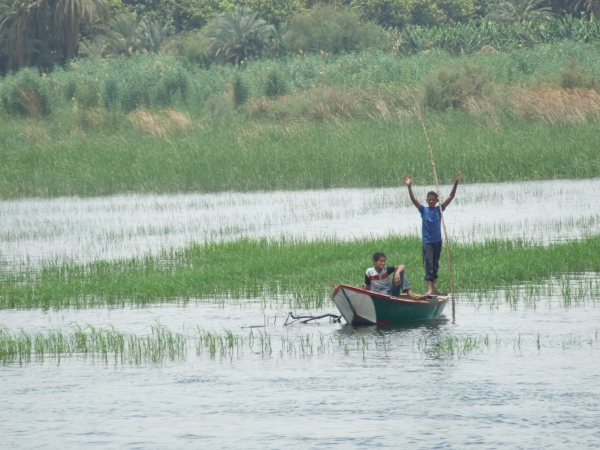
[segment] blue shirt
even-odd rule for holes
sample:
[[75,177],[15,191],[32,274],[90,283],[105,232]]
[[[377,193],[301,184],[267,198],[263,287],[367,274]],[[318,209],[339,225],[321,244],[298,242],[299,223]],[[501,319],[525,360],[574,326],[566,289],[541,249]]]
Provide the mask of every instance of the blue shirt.
[[[439,206],[432,208],[422,205],[418,208],[422,218],[422,243],[433,243],[442,242],[441,229],[440,230],[441,216]],[[442,209],[444,212],[446,208],[442,205]]]

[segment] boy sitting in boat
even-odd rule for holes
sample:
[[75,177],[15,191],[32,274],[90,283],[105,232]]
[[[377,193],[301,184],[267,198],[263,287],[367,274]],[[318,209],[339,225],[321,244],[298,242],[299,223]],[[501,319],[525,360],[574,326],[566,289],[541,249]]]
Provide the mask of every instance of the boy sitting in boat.
[[[413,296],[410,285],[404,272],[405,265],[390,266],[386,266],[386,255],[382,252],[375,252],[372,259],[374,266],[366,270],[365,281],[361,288],[373,292],[386,295],[398,296],[402,291],[412,299]],[[391,284],[389,277],[393,273],[393,281]]]
[[[412,181],[409,175],[405,175],[404,180],[408,188],[410,199],[421,214],[422,222],[423,261],[428,289],[425,295],[439,295],[436,285],[438,276],[439,262],[442,246],[442,238],[440,226],[441,220],[440,207],[436,206],[438,202],[438,196],[436,192],[432,191],[428,192],[426,200],[427,206],[421,205],[414,195],[412,189]],[[456,193],[457,187],[462,176],[460,170],[456,176],[454,185],[449,197],[440,205],[443,212],[453,199]]]

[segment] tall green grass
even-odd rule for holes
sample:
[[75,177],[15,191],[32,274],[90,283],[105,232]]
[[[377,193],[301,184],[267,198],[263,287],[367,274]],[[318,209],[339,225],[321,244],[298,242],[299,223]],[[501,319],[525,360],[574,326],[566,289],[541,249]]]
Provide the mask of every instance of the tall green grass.
[[[416,292],[424,292],[420,239],[412,237],[391,237],[384,239],[361,239],[351,242],[319,241],[315,242],[248,240],[216,244],[196,245],[155,258],[151,257],[113,262],[97,262],[85,265],[49,265],[42,270],[1,274],[0,308],[54,308],[138,305],[142,306],[166,302],[180,304],[190,301],[215,302],[248,298],[261,299],[267,304],[288,304],[294,307],[309,308],[327,306],[332,284],[361,285],[373,251],[385,251],[390,264],[406,264],[408,277]],[[454,245],[452,251],[456,291],[464,294],[507,287],[520,283],[543,281],[554,275],[582,271],[600,271],[600,236],[543,246],[516,240],[495,240],[482,243]],[[439,289],[448,290],[447,275],[443,257]]]
[[109,329],[97,328],[88,325],[87,327],[74,326],[72,330],[66,331],[56,329],[45,332],[29,333],[23,330],[14,333],[0,327],[0,361],[4,363],[15,362],[21,363],[30,362],[34,356],[37,361],[42,361],[47,357],[59,359],[68,356],[79,355],[91,360],[98,360],[104,363],[112,362],[116,364],[159,364],[169,360],[185,359],[187,339],[183,335],[175,333],[160,325],[151,326],[150,334],[142,336],[121,332],[113,328]]
[[[312,55],[250,62],[244,70],[228,66],[213,66],[208,70],[196,68],[181,59],[163,55],[140,55],[126,59],[80,61],[36,79],[31,69],[0,79],[2,106],[0,126],[0,199],[31,196],[102,195],[129,192],[237,191],[391,186],[402,184],[402,175],[409,171],[418,182],[431,182],[430,169],[419,124],[410,114],[398,114],[398,107],[405,112],[413,107],[412,98],[400,95],[403,86],[419,86],[430,71],[459,63],[482,68],[488,84],[506,84],[500,90],[504,103],[513,86],[524,83],[557,82],[566,67],[576,68],[590,84],[600,72],[600,58],[593,45],[565,41],[497,54],[478,54],[460,57],[437,51],[411,56],[394,56],[380,52],[344,55],[334,58]],[[473,114],[458,111],[429,114],[427,120],[441,177],[449,181],[457,170],[463,170],[467,182],[593,177],[600,175],[600,156],[591,143],[598,141],[598,122],[588,110],[576,124],[524,118],[495,105],[493,113]],[[269,101],[264,96],[265,78],[276,72],[292,95]],[[358,91],[365,98],[393,96],[387,113],[377,110],[374,98],[368,108],[349,107]],[[164,107],[177,108],[188,115],[163,127],[169,113]],[[263,107],[272,111],[260,115]]]
[[[555,78],[571,57],[580,62],[585,73],[598,75],[600,71],[600,59],[596,43],[586,43],[564,40],[521,49],[517,48],[501,53],[478,53],[458,56],[442,50],[433,49],[414,55],[404,54],[396,56],[385,52],[371,50],[356,54],[347,54],[339,56],[293,55],[283,59],[249,61],[242,70],[231,65],[222,66],[212,65],[208,70],[197,67],[182,58],[166,55],[137,55],[128,58],[88,59],[75,62],[65,69],[59,69],[39,77],[39,85],[49,112],[55,113],[73,108],[102,108],[127,112],[139,108],[158,108],[168,106],[183,108],[189,111],[208,111],[214,103],[214,98],[225,93],[231,97],[235,80],[247,87],[249,97],[261,97],[265,91],[265,80],[275,72],[289,91],[296,92],[323,86],[332,86],[345,88],[397,84],[416,86],[428,73],[441,67],[465,62],[485,69],[496,83],[521,83],[534,80]],[[0,96],[5,113],[27,113],[13,101],[25,82],[31,84],[31,70],[27,69],[0,80]]]
[[[265,122],[248,122],[237,120],[215,121],[161,139],[136,129],[124,118],[111,133],[101,130],[90,130],[84,133],[62,128],[60,123],[22,123],[20,119],[4,120],[0,127],[0,198],[82,195],[89,196],[131,192],[247,191],[286,189],[311,189],[345,187],[378,187],[403,185],[402,176],[409,172],[418,184],[432,183],[431,168],[421,129],[416,119],[412,118],[402,123],[348,119],[324,123],[317,122],[282,125]],[[593,122],[576,125],[555,125],[529,121],[510,116],[501,117],[492,128],[485,120],[462,112],[431,114],[427,120],[441,182],[451,182],[457,170],[463,171],[465,182],[489,182],[565,178],[584,178],[600,176],[600,154],[592,143],[598,140],[598,125]]]

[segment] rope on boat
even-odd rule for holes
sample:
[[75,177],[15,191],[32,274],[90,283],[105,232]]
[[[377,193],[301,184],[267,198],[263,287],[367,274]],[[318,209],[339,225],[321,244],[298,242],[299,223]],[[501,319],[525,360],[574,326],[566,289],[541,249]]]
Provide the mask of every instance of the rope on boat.
[[455,303],[453,274],[449,240],[442,207],[442,201],[437,174],[436,166],[434,160],[432,149],[425,125],[421,115],[420,109],[417,101],[413,94],[412,94],[418,119],[421,125],[428,148],[435,181],[438,200],[444,233],[450,278],[450,283],[452,306],[452,312],[453,324],[455,321],[455,316],[456,308]]

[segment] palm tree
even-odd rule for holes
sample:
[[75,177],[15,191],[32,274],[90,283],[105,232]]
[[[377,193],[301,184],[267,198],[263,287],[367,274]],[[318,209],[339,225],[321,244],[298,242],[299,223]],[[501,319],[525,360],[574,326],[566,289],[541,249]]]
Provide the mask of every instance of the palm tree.
[[147,51],[156,53],[167,43],[172,32],[172,26],[167,22],[162,21],[149,17],[145,17],[141,22],[141,26],[143,31],[144,41],[144,46]]
[[77,54],[77,46],[79,35],[79,25],[84,19],[92,22],[96,19],[103,20],[108,16],[108,9],[103,0],[57,0],[54,12],[54,23],[58,39],[61,44],[58,51],[65,54],[59,54],[59,57],[66,57],[68,60]]
[[40,14],[39,7],[39,2],[25,2],[17,0],[13,1],[3,0],[0,5],[0,51],[7,59],[8,65],[8,69],[17,69],[26,65],[31,65],[35,51],[34,45],[37,41],[37,37],[33,31],[37,27],[35,23]]
[[54,53],[58,61],[62,63],[76,55],[81,21],[87,20],[91,22],[97,19],[104,19],[108,13],[106,4],[101,0],[0,0],[0,51],[8,60],[8,69],[14,70],[33,64],[37,51],[36,47],[42,43]]
[[122,54],[131,55],[143,49],[143,37],[144,30],[140,21],[130,14],[121,14],[110,19],[101,27],[104,31],[112,51],[117,54]]
[[485,17],[490,20],[499,23],[517,22],[528,21],[534,19],[542,20],[546,21],[551,20],[552,13],[550,7],[538,7],[543,0],[500,0],[496,7]]
[[222,62],[230,62],[237,64],[248,58],[261,55],[265,48],[269,48],[274,27],[261,19],[257,18],[257,13],[253,13],[249,7],[241,7],[230,13],[223,13],[207,25],[207,30],[205,34],[210,44],[210,51],[216,59]]
[[79,55],[82,56],[92,58],[101,58],[105,57],[109,49],[109,43],[104,36],[98,35],[90,39],[86,39],[81,42],[79,46]]
[[600,20],[600,1],[596,0],[571,0],[568,4],[568,10],[574,13],[583,13],[585,12],[590,19],[592,14],[595,15],[596,19]]

